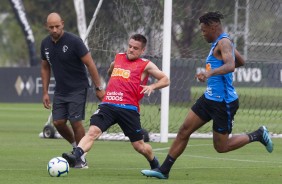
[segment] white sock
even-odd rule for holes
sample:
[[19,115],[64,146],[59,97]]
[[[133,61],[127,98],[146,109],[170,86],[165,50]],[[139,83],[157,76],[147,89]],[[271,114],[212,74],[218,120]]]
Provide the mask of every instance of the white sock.
[[87,152],[86,152],[80,157],[83,162],[87,161],[86,160],[85,158],[87,153]]

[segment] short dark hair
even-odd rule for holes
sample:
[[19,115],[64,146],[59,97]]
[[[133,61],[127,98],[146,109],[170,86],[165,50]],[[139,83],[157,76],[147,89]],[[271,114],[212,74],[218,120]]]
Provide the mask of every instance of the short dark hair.
[[217,11],[215,12],[208,12],[203,15],[199,18],[199,23],[203,23],[204,24],[209,25],[213,22],[220,23],[222,22],[219,20],[224,18],[224,16],[221,12]]
[[145,36],[141,34],[135,34],[131,36],[130,39],[135,39],[133,40],[140,41],[142,44],[144,49],[145,45],[146,47],[147,41],[147,40]]

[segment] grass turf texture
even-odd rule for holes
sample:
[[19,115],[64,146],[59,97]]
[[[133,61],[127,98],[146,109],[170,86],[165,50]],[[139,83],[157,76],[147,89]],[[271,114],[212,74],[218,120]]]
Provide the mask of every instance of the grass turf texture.
[[[224,183],[237,184],[280,183],[282,179],[282,162],[281,158],[282,148],[282,141],[279,139],[274,139],[275,148],[273,153],[270,155],[260,143],[253,143],[241,149],[228,153],[222,154],[216,153],[213,147],[211,139],[191,139],[189,146],[177,161],[171,171],[169,180],[164,181],[153,178],[148,178],[141,175],[140,170],[149,168],[147,161],[133,150],[129,142],[107,141],[97,141],[92,149],[87,155],[88,163],[90,168],[86,170],[80,170],[70,169],[70,174],[66,177],[58,178],[50,177],[47,172],[46,167],[49,160],[56,156],[60,156],[62,152],[71,151],[70,145],[62,139],[42,139],[38,137],[49,114],[49,112],[43,109],[42,104],[0,104],[0,129],[1,151],[0,161],[1,165],[0,170],[0,180],[6,184],[46,184],[82,183],[113,184],[148,184],[156,183],[181,184],[187,183],[191,184],[202,183],[217,184]],[[150,143],[153,147],[156,155],[162,163],[166,155],[169,147],[172,141],[168,143]]]

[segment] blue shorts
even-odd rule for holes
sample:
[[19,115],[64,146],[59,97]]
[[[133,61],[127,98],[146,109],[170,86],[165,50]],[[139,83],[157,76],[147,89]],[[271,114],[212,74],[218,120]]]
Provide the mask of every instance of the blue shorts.
[[52,113],[53,119],[54,121],[59,120],[69,120],[71,123],[79,121],[84,120],[85,116],[85,107],[87,95],[87,89],[83,89],[69,94],[61,94],[55,93],[53,98]]
[[213,120],[213,130],[216,132],[224,134],[226,133],[230,134],[232,131],[233,126],[234,122],[234,117],[239,107],[239,101],[238,99],[232,102],[228,103],[227,104],[224,100],[223,102],[219,102],[207,99],[204,95],[202,95],[191,108],[194,113],[198,115],[201,119],[207,122],[211,120]]
[[131,142],[133,142],[138,141],[143,139],[143,132],[141,126],[140,118],[140,114],[135,110],[127,109],[108,104],[100,104],[98,109],[97,110],[92,116],[90,120],[90,125],[94,125],[100,128],[102,132],[105,132],[108,128],[117,123],[120,127],[126,136],[128,136]]

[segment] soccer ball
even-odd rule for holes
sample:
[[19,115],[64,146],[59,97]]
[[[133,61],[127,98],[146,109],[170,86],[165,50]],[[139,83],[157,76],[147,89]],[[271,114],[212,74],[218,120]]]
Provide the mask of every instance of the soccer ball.
[[47,166],[47,170],[50,176],[55,177],[67,176],[69,171],[69,165],[68,163],[64,158],[60,157],[56,157],[52,158],[48,163]]

